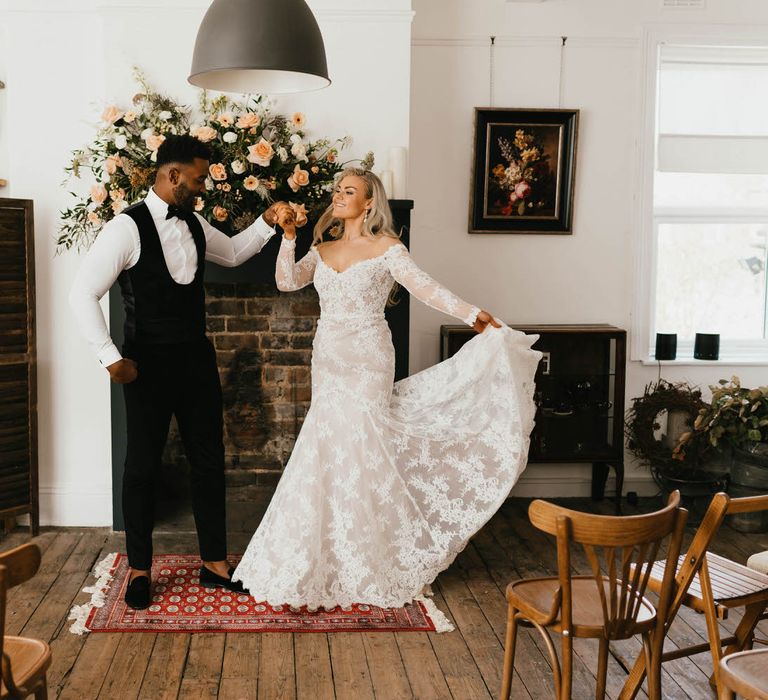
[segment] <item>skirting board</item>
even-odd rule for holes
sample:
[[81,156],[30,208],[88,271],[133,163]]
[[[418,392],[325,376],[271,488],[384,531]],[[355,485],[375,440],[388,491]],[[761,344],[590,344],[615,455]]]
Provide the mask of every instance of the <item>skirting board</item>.
[[86,526],[112,526],[112,495],[111,488],[85,490],[70,487],[52,486],[40,486],[40,524],[46,526],[63,526],[67,527]]

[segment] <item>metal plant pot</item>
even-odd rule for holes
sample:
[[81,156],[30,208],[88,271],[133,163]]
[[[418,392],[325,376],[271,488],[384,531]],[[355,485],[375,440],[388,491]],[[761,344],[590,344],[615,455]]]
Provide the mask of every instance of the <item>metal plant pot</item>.
[[[745,449],[734,448],[731,470],[730,483],[728,491],[731,497],[757,496],[768,494],[768,443],[763,442],[749,444]],[[729,516],[729,525],[738,531],[752,533],[768,531],[768,511],[761,511],[753,513],[746,513]]]

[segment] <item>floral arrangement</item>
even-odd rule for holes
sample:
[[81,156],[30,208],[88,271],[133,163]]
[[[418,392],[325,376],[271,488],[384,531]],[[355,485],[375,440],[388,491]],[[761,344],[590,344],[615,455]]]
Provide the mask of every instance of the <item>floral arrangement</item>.
[[512,140],[504,136],[498,138],[499,151],[505,163],[498,163],[491,169],[488,200],[491,205],[491,213],[507,216],[532,214],[548,205],[546,203],[551,197],[552,182],[547,161],[549,157],[544,151],[544,147],[534,135],[518,128]]
[[[81,178],[87,170],[95,181],[86,195],[73,194],[79,201],[61,213],[61,224],[57,244],[59,250],[88,248],[106,222],[131,204],[144,198],[153,182],[157,152],[167,135],[189,133],[209,145],[212,153],[205,195],[198,198],[195,208],[201,215],[224,230],[235,232],[243,230],[273,201],[288,201],[295,210],[299,226],[318,216],[327,205],[335,176],[347,165],[339,160],[340,151],[351,143],[349,138],[308,140],[305,132],[306,116],[298,111],[289,117],[273,113],[267,101],[259,95],[237,102],[223,95],[210,101],[205,91],[201,94],[198,119],[193,122],[191,109],[153,91],[140,72],[135,71],[135,78],[142,88],[127,108],[111,105],[104,109],[96,136],[89,145],[74,152],[66,171],[69,177]],[[369,152],[360,164],[368,170],[373,164],[373,154]]]
[[682,435],[675,450],[675,458],[684,459],[691,446],[698,440],[705,439],[710,446],[717,448],[722,442],[735,448],[749,451],[758,443],[768,443],[768,386],[751,389],[741,386],[739,377],[733,376],[730,381],[720,379],[718,385],[709,387],[712,391],[712,402],[701,409],[694,423],[693,430]]

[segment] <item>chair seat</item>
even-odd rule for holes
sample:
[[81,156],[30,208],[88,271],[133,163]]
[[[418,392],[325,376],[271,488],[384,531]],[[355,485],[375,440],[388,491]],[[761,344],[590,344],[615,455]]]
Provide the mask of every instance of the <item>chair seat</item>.
[[[14,683],[20,687],[26,687],[28,681],[44,671],[51,665],[51,652],[48,644],[39,640],[23,637],[5,636],[3,640],[3,651],[11,660],[11,667]],[[0,681],[0,698],[9,697],[6,686]]]
[[[765,599],[768,592],[768,575],[715,554],[708,552],[706,557],[712,588],[713,598],[718,607],[718,617],[725,618],[727,614],[727,608],[739,607],[754,601]],[[698,611],[705,611],[698,573],[691,583],[683,603]],[[664,574],[665,561],[656,561],[653,566],[648,587],[657,592]],[[685,554],[678,560],[678,570],[684,560]]]
[[768,551],[765,551],[751,555],[747,562],[748,567],[761,573],[768,575]]
[[[528,619],[539,624],[546,624],[553,606],[553,601],[560,584],[557,577],[547,577],[519,580],[508,585],[506,592],[508,602]],[[578,637],[600,638],[604,636],[604,616],[594,577],[589,576],[571,578],[573,608],[572,615],[574,635]],[[620,638],[627,638],[651,628],[656,616],[656,609],[649,600],[643,597],[636,622]],[[556,631],[561,632],[559,609],[557,616],[551,625]],[[606,583],[606,601],[610,601],[607,581]],[[621,590],[617,588],[616,597],[620,598]]]
[[760,649],[741,652],[724,657],[721,661],[721,668],[728,687],[741,695],[756,698],[768,698],[768,649]]

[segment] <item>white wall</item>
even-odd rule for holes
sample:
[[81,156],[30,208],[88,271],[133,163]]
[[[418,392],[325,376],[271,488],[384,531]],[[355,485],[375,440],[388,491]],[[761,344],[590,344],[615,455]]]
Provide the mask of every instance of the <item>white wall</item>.
[[[758,0],[707,0],[707,10],[662,10],[660,0],[547,0],[541,3],[507,2],[503,0],[414,0],[409,195],[415,199],[412,234],[413,255],[428,271],[466,299],[489,310],[511,323],[571,323],[604,322],[631,330],[638,182],[636,168],[641,130],[643,32],[657,25],[721,25],[729,35],[768,24],[768,5]],[[467,228],[474,108],[490,106],[489,73],[489,36],[496,35],[494,107],[580,108],[573,236],[468,235]],[[513,493],[520,495],[588,495],[591,469],[576,465],[530,465]],[[412,371],[428,366],[438,359],[439,325],[449,319],[421,305],[412,305]],[[767,367],[719,366],[666,366],[661,374],[669,380],[685,380],[704,386],[735,373],[746,383],[765,383]],[[641,394],[645,384],[656,379],[658,368],[628,363],[627,399]],[[628,462],[625,489],[652,495],[656,490],[647,471]],[[561,36],[568,36],[563,55],[562,104],[559,100]]]
[[[191,105],[197,103],[196,90],[186,83],[196,30],[209,3],[205,0],[124,0],[111,2],[104,0],[0,0],[0,78],[8,87],[0,96],[0,176],[10,180],[0,196],[34,199],[35,208],[38,333],[41,523],[59,525],[107,525],[112,523],[109,388],[107,378],[72,325],[67,296],[80,260],[75,253],[54,257],[59,213],[71,200],[61,184],[70,152],[88,141],[105,101],[125,104],[138,89],[131,79],[131,66],[139,65],[155,88]],[[355,138],[347,157],[361,157],[368,149],[386,154],[391,147],[409,144],[410,47],[411,11],[410,0],[309,0],[323,31],[333,85],[326,90],[277,100],[278,110],[303,110],[308,117],[307,128],[314,137],[351,135]]]

